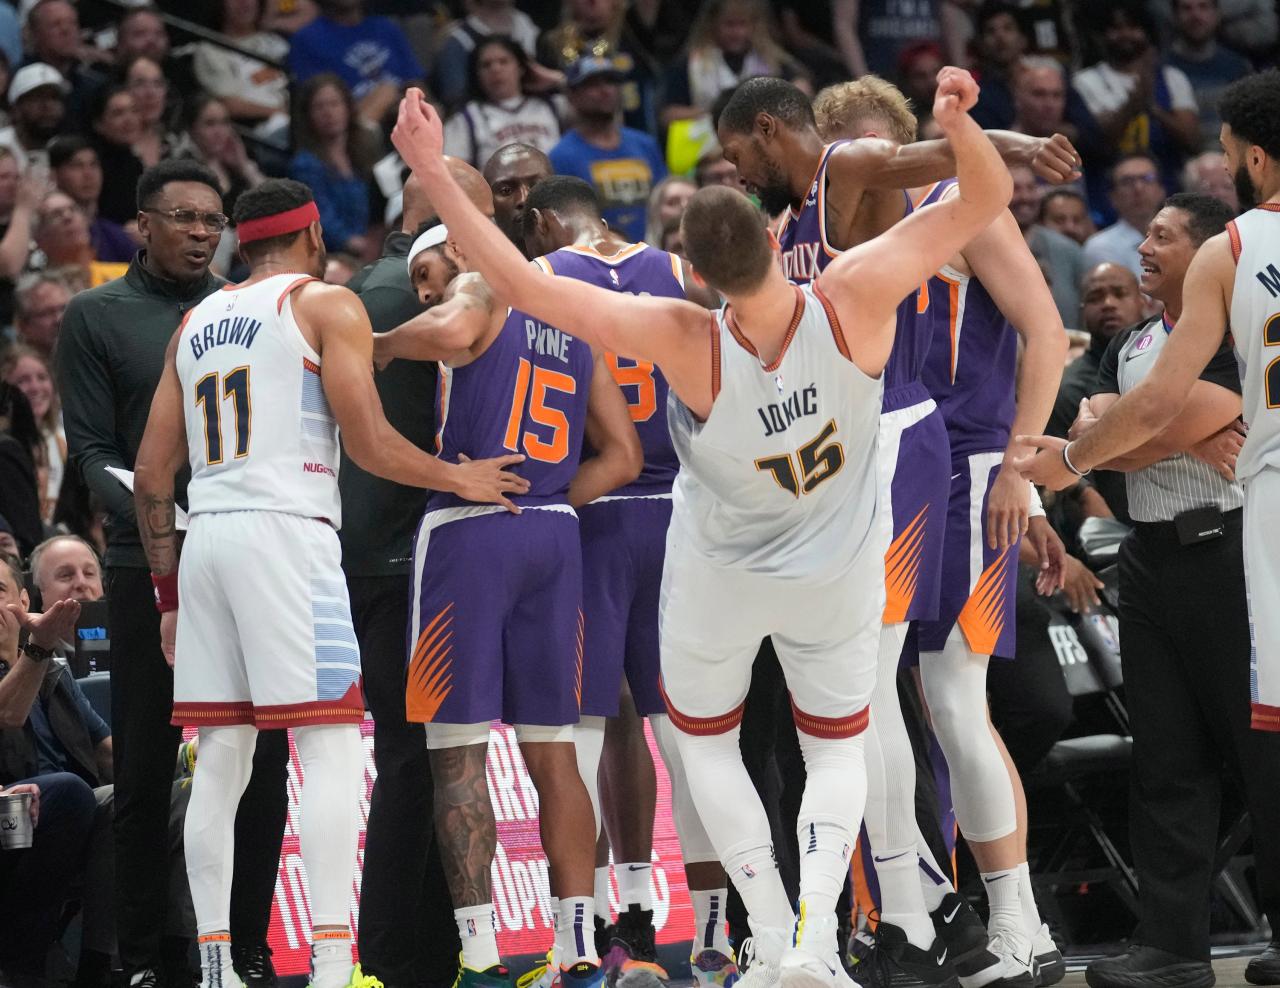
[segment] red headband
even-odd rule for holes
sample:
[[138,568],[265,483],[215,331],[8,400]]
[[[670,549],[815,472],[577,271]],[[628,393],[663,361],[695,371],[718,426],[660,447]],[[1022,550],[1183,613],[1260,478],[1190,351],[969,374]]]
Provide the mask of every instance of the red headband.
[[237,228],[239,242],[243,244],[296,232],[305,228],[320,218],[316,204],[312,201],[290,210],[260,218],[242,221]]

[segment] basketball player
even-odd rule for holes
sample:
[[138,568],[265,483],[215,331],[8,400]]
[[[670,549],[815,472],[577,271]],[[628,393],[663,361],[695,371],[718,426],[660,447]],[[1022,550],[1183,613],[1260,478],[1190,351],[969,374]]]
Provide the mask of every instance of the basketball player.
[[[883,370],[893,343],[895,310],[900,299],[995,218],[1007,202],[1012,186],[993,146],[967,115],[978,89],[968,73],[949,67],[940,72],[935,118],[953,143],[965,195],[909,218],[873,245],[844,254],[812,287],[787,283],[754,207],[736,191],[710,187],[693,196],[681,224],[694,273],[729,301],[715,317],[687,301],[626,296],[526,267],[508,241],[455,195],[437,195],[443,217],[488,279],[529,311],[617,354],[658,364],[670,385],[669,427],[682,466],[675,485],[660,606],[663,693],[703,823],[751,915],[748,985],[832,986],[839,975],[834,906],[844,882],[865,792],[861,738],[874,677],[883,585],[879,575],[885,544],[876,514],[878,479],[875,452]],[[799,827],[803,845],[799,918],[794,915],[775,866],[764,808],[750,786],[738,747],[739,724],[756,651],[763,636],[772,634],[787,676],[808,774]],[[441,165],[442,124],[418,91],[402,103],[393,141],[428,190],[449,191],[452,182]]]
[[[573,741],[583,689],[582,568],[576,508],[635,480],[644,465],[642,449],[622,395],[601,353],[554,327],[506,305],[479,275],[467,273],[467,257],[443,225],[421,234],[408,254],[410,278],[424,304],[430,304],[437,277],[450,275],[441,302],[378,340],[378,356],[440,361],[436,442],[446,456],[480,456],[490,450],[521,449],[529,456],[521,471],[530,483],[519,520],[458,498],[430,497],[415,543],[407,712],[410,720],[424,722],[435,784],[437,832],[462,941],[461,985],[496,985],[510,982],[498,954],[489,877],[498,834],[484,779],[490,722],[498,718],[513,726],[540,801],[542,843],[548,859],[557,924],[550,974],[563,985],[592,985],[604,980],[594,943],[593,881],[596,826],[590,798],[578,771]],[[426,189],[439,210],[439,189]],[[584,439],[594,454],[582,459]]]
[[[579,509],[583,555],[585,639],[581,719],[575,737],[582,776],[606,823],[614,852],[620,907],[617,921],[604,934],[606,970],[613,975],[646,965],[665,978],[656,961],[651,893],[652,828],[656,783],[651,767],[647,774],[648,792],[633,763],[651,759],[640,718],[649,719],[672,781],[672,814],[681,846],[694,911],[693,972],[701,984],[723,984],[737,974],[724,923],[728,881],[694,807],[659,688],[658,601],[673,481],[679,467],[666,422],[668,385],[654,365],[606,354],[606,361],[625,397],[644,451],[645,467],[638,479]],[[720,299],[688,275],[686,261],[643,244],[633,244],[606,227],[593,186],[572,176],[542,179],[529,194],[525,221],[527,253],[553,273],[629,294],[690,299],[713,309]],[[621,764],[601,765],[601,753],[631,728],[609,723],[615,741],[605,740],[605,719],[618,718],[624,677],[638,718],[624,718],[623,725],[634,724],[635,736],[621,738]],[[608,917],[608,863],[596,872],[596,914]]]
[[1238,80],[1227,89],[1220,100],[1221,144],[1242,205],[1251,208],[1229,224],[1226,232],[1208,239],[1192,259],[1184,285],[1182,314],[1150,373],[1138,385],[1118,399],[1080,439],[1068,442],[1049,436],[1024,437],[1039,450],[1018,464],[1029,479],[1055,489],[1065,488],[1094,468],[1146,442],[1162,430],[1181,410],[1192,387],[1229,332],[1241,370],[1244,416],[1248,431],[1234,471],[1244,487],[1245,570],[1253,629],[1252,725],[1256,730],[1280,731],[1280,611],[1274,606],[1280,581],[1280,554],[1275,549],[1273,507],[1280,502],[1280,423],[1274,410],[1280,406],[1280,376],[1275,372],[1280,343],[1280,274],[1275,259],[1280,250],[1280,71],[1273,69]]
[[[1067,344],[1061,321],[1039,268],[1010,214],[1005,213],[926,284],[913,305],[905,304],[899,318],[914,326],[923,342],[914,372],[939,406],[948,433],[950,490],[943,534],[940,599],[936,615],[922,615],[918,630],[920,673],[932,720],[952,774],[957,816],[994,900],[988,949],[955,962],[965,986],[1032,981],[1030,937],[1052,983],[1065,975],[1065,966],[1035,907],[1026,866],[1026,811],[1019,778],[988,722],[985,670],[991,653],[1013,659],[1013,609],[1019,538],[1026,532],[1030,489],[1010,463],[1022,450],[1010,440],[1010,421],[1018,434],[1024,422],[1046,422],[1056,396]],[[868,814],[868,828],[882,893],[879,942],[900,965],[925,975],[929,955],[912,948],[928,948],[934,932],[926,910],[939,908],[950,884],[935,884],[930,902],[920,902],[910,838],[915,833],[914,762],[907,747],[884,743],[884,817]],[[912,140],[916,121],[899,89],[873,76],[825,90],[818,100],[825,137]],[[913,193],[914,209],[957,192],[953,179]],[[896,688],[882,690],[888,716],[873,704],[877,725],[899,715]],[[881,665],[881,685],[892,684],[893,667]],[[995,877],[1011,870],[1021,878],[1011,882]],[[910,873],[898,866],[904,858],[913,862]],[[875,793],[880,779],[873,771],[870,785]],[[1024,345],[1018,362],[1018,337]]]
[[[187,816],[185,844],[205,988],[236,988],[242,983],[232,970],[228,926],[234,813],[248,777],[258,729],[294,728],[305,775],[302,799],[302,849],[309,882],[313,934],[311,980],[312,988],[373,988],[379,983],[352,964],[348,910],[359,828],[358,794],[365,760],[358,725],[363,717],[358,655],[339,558],[338,428],[353,459],[366,470],[407,485],[427,487],[513,508],[507,497],[527,490],[528,482],[502,469],[522,461],[518,454],[491,461],[451,464],[418,450],[386,423],[371,374],[371,332],[362,306],[350,291],[318,281],[326,263],[318,212],[310,190],[296,181],[270,180],[241,197],[235,210],[242,252],[252,271],[249,281],[214,294],[191,310],[171,342],[136,464],[136,505],[162,616],[162,646],[176,657],[174,723],[199,727],[200,759]],[[172,478],[189,459],[191,523],[180,576]]]

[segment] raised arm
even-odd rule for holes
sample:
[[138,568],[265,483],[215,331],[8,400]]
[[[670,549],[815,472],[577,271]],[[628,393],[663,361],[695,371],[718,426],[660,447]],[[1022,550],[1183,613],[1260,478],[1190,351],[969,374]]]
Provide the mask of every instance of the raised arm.
[[1229,294],[1236,270],[1226,232],[1207,240],[1191,261],[1184,284],[1184,307],[1182,316],[1148,376],[1134,389],[1121,397],[1087,434],[1069,444],[1051,436],[1026,437],[1027,443],[1039,451],[1020,460],[1016,465],[1031,481],[1057,490],[1073,485],[1079,477],[1066,464],[1067,457],[1077,471],[1087,471],[1138,447],[1159,433],[1182,410],[1195,383],[1223,342],[1229,319]]
[[601,352],[596,352],[588,401],[588,413],[585,428],[586,441],[595,454],[582,462],[570,485],[568,494],[569,502],[575,509],[636,479],[643,468],[643,450],[626,402]]
[[482,277],[474,274],[463,274],[450,282],[440,303],[423,311],[402,325],[387,332],[373,335],[374,358],[380,367],[392,359],[399,358],[420,361],[450,361],[474,346],[491,326],[496,302],[494,294]]
[[399,433],[386,419],[372,374],[372,335],[368,318],[357,297],[347,289],[312,282],[298,289],[294,297],[294,312],[299,321],[318,334],[320,341],[322,385],[343,436],[345,450],[362,470],[404,485],[452,492],[472,502],[501,504],[510,510],[517,511],[506,495],[527,492],[529,482],[504,470],[525,458],[517,454],[490,460],[450,464],[423,452]]
[[941,71],[933,113],[956,151],[959,195],[913,213],[881,235],[840,255],[825,270],[817,284],[833,303],[846,328],[860,341],[853,361],[868,374],[878,376],[887,360],[894,339],[894,312],[903,298],[932,275],[1005,210],[1012,192],[1012,180],[993,146],[967,112],[976,102],[978,88],[969,73],[950,67]]

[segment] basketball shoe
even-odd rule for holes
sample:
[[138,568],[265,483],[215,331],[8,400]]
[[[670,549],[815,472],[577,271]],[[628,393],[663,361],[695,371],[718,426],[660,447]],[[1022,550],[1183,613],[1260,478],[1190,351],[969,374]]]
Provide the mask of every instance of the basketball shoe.
[[690,967],[698,988],[733,988],[742,979],[733,954],[727,955],[715,949],[707,949],[690,958]]

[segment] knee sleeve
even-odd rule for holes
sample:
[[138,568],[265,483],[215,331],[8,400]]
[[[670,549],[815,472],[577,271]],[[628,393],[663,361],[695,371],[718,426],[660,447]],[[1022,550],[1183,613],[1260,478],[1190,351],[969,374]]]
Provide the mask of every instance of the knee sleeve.
[[252,725],[200,728],[197,764],[184,826],[184,840],[187,872],[197,923],[197,934],[204,935],[229,930],[230,898],[234,856],[234,823],[240,799],[248,783],[258,732]]
[[942,652],[922,654],[921,676],[931,720],[951,773],[953,798],[958,822],[966,839],[980,842],[994,840],[1008,835],[1016,830],[1016,814],[1012,786],[1004,761],[990,731],[986,702],[986,657],[971,653],[959,630],[954,629]]
[[675,737],[676,731],[667,715],[651,715],[649,720],[670,780],[672,817],[681,846],[684,864],[720,861],[707,834],[690,791],[684,766]]
[[573,731],[573,738],[578,769],[590,799],[595,823],[594,833],[599,837],[601,826],[601,806],[599,782],[599,772],[605,734],[606,718],[599,716],[582,716]]
[[344,926],[348,925],[351,884],[355,871],[360,821],[359,798],[364,769],[364,750],[359,730],[354,724],[303,727],[295,730],[295,740],[304,774],[301,804],[300,844],[308,881],[313,926]]

